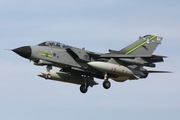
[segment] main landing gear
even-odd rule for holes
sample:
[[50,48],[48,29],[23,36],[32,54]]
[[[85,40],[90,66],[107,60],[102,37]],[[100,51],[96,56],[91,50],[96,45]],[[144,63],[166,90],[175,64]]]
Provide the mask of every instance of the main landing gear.
[[103,82],[103,86],[105,89],[109,89],[111,87],[111,83],[107,80]]
[[111,86],[111,84],[108,80],[107,72],[106,74],[105,72],[104,79],[106,81],[103,82],[103,86],[105,89],[109,89]]
[[[80,86],[80,90],[82,93],[86,93],[88,90],[89,85],[88,84],[87,80],[87,76],[84,77],[85,81],[85,84],[83,84]],[[104,79],[103,86],[105,89],[109,89],[111,87],[111,83],[109,82],[107,73],[104,74]]]
[[88,90],[88,86],[84,84],[80,86],[80,90],[82,93],[86,93]]
[[86,93],[88,91],[88,87],[89,87],[87,79],[88,79],[86,75],[84,75],[85,84],[83,84],[80,86],[80,90],[82,93]]

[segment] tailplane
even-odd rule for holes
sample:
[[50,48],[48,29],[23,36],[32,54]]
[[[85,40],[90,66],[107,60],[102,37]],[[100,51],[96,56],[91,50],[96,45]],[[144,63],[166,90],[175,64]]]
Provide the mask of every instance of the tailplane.
[[111,50],[108,51],[112,54],[118,54],[133,55],[152,55],[152,54],[155,50],[160,43],[161,45],[161,42],[163,38],[161,37],[156,36],[152,35],[147,35],[143,37],[139,37],[139,40],[138,40],[126,47],[119,51]]

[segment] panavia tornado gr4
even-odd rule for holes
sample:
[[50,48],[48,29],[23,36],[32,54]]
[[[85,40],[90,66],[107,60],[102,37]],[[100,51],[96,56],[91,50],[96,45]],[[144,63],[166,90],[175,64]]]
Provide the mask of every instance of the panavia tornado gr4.
[[[93,78],[104,79],[103,86],[106,89],[110,89],[111,85],[109,78],[117,82],[123,82],[127,80],[137,80],[141,78],[146,78],[149,73],[168,73],[168,71],[159,71],[153,70],[155,71],[145,69],[144,67],[149,67],[154,68],[156,67],[155,63],[165,61],[162,59],[167,57],[166,56],[154,55],[152,54],[159,44],[161,44],[163,38],[158,36],[150,35],[145,35],[147,36],[141,37],[136,41],[123,49],[118,51],[113,50],[109,50],[109,53],[100,53],[92,52],[87,50],[74,47],[57,42],[49,41],[44,42],[34,46],[25,46],[17,48],[12,50],[19,55],[34,62],[34,65],[41,66],[46,66],[46,71],[38,75],[43,78],[58,81],[66,82],[80,85],[80,90],[82,93],[86,93],[89,87],[94,87],[92,86],[99,84]],[[52,67],[57,67],[61,70],[57,72],[52,71]]]

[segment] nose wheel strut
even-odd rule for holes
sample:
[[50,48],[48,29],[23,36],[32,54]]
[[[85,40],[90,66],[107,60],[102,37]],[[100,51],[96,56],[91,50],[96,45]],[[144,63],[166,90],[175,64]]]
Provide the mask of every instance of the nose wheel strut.
[[46,79],[51,79],[52,76],[50,75],[50,71],[52,68],[52,66],[51,65],[47,65],[46,70],[47,70]]

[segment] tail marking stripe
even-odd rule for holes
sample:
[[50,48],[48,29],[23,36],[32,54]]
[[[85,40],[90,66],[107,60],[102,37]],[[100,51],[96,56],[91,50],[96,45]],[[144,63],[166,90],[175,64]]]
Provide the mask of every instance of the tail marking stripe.
[[[144,40],[144,41],[130,50],[125,53],[127,55],[133,52],[138,49],[142,46],[144,46],[147,42],[147,40]],[[149,41],[155,40],[154,39],[158,36],[151,36],[153,37],[149,38]]]

